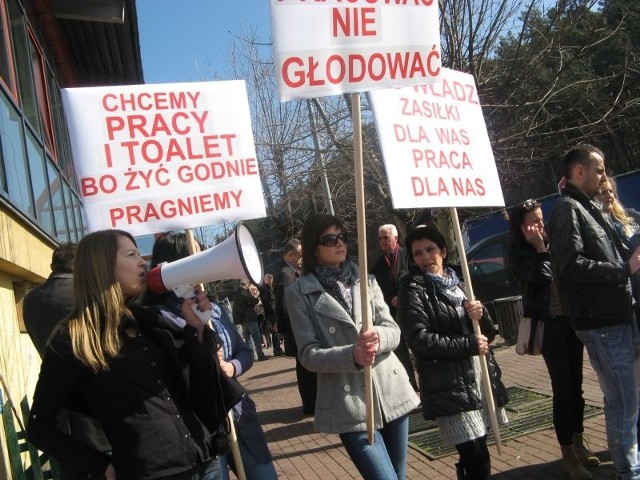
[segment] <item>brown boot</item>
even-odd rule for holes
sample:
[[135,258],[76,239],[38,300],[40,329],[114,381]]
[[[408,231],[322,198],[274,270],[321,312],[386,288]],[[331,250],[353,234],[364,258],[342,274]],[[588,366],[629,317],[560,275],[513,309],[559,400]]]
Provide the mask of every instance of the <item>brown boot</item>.
[[592,476],[581,463],[577,456],[573,445],[561,445],[562,456],[561,465],[563,470],[571,480],[591,480]]
[[584,438],[582,433],[574,433],[573,438],[573,444],[576,454],[582,465],[587,466],[598,466],[600,463],[600,459],[591,452],[586,446],[584,442]]

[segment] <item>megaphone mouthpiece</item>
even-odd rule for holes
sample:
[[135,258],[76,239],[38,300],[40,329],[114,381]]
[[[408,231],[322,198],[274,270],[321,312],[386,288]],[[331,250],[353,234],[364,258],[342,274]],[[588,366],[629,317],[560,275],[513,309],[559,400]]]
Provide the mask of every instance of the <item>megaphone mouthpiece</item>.
[[163,266],[159,265],[150,270],[147,274],[146,281],[147,288],[154,294],[160,294],[168,292],[169,290],[162,281],[162,277],[161,270]]

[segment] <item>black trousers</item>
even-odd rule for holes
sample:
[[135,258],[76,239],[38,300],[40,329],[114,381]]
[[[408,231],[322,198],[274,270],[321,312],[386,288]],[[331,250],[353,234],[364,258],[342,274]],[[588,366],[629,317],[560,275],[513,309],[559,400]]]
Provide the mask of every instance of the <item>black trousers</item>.
[[460,455],[460,465],[463,470],[464,480],[485,480],[489,478],[491,473],[491,468],[490,455],[486,443],[487,436],[485,436],[463,443],[454,445]]
[[551,381],[553,396],[553,421],[557,439],[560,445],[571,445],[573,434],[583,432],[584,401],[582,388],[583,374],[583,345],[576,335],[570,324],[568,317],[560,316],[547,320],[544,324],[544,332],[542,354],[546,364]]
[[296,373],[298,388],[302,402],[303,412],[305,414],[312,415],[315,411],[315,407],[317,392],[317,374],[306,369],[300,362],[297,355],[295,356],[296,363]]
[[317,392],[317,374],[306,369],[301,363],[298,356],[297,347],[292,331],[290,330],[285,333],[285,354],[295,356],[296,368],[296,375],[299,393],[302,401],[303,413],[309,415],[314,415]]
[[403,337],[401,335],[400,340],[398,345],[394,351],[395,354],[403,365],[409,377],[409,380],[414,390],[418,390],[418,386],[416,380],[415,371],[414,366],[411,359],[410,351]]

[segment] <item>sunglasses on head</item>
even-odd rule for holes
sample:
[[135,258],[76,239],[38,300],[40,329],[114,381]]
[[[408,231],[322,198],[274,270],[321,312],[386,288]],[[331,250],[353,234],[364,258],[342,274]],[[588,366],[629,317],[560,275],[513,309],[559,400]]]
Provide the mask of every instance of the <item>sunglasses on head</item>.
[[339,240],[346,244],[348,240],[348,235],[346,232],[342,232],[338,234],[329,234],[322,237],[318,240],[318,244],[327,247],[332,247],[336,246]]
[[522,206],[525,210],[530,211],[534,209],[539,207],[539,205],[537,201],[533,199],[529,199],[524,202],[523,202]]

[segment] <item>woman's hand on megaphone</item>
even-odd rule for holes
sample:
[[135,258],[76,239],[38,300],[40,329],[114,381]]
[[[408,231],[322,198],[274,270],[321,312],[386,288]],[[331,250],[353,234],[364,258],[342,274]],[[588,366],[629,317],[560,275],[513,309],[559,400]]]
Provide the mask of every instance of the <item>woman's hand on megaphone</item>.
[[199,285],[194,287],[194,292],[195,296],[190,298],[186,298],[182,304],[181,309],[182,315],[187,324],[197,329],[201,339],[204,326],[202,321],[194,311],[194,306],[199,311],[204,312],[213,310],[211,304],[208,298]]

